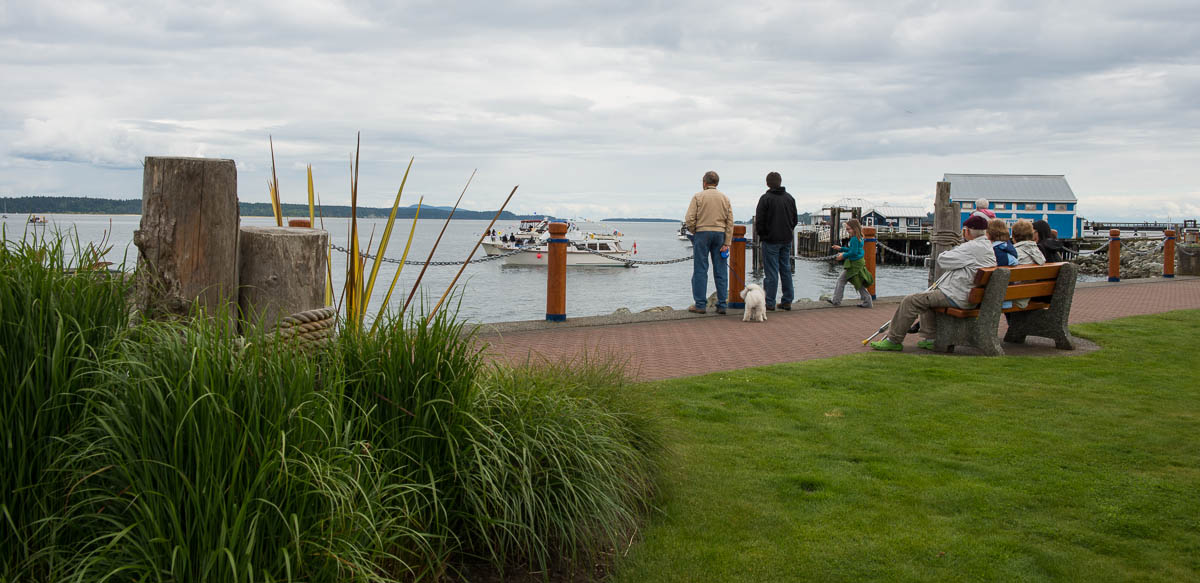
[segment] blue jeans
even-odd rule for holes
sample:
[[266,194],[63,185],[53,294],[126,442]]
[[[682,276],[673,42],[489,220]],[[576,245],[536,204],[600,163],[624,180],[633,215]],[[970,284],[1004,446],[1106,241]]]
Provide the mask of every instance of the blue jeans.
[[762,246],[764,275],[764,288],[766,299],[766,306],[774,308],[777,280],[782,284],[781,304],[791,304],[794,297],[793,281],[790,266],[789,254],[790,244],[786,242],[782,243],[773,243],[763,242]]
[[710,257],[713,265],[714,278],[717,290],[717,306],[719,310],[726,307],[728,289],[727,276],[727,259],[721,257],[720,250],[724,243],[724,232],[710,231],[696,232],[693,241],[694,256],[693,261],[692,289],[693,297],[696,307],[702,309],[707,309],[707,297],[706,293],[707,279]]

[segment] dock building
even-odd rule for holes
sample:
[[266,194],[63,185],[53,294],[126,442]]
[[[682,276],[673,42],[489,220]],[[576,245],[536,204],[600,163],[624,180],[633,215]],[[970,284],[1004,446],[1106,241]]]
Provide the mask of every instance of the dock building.
[[1076,213],[1077,199],[1063,175],[954,174],[946,173],[943,180],[951,184],[950,191],[951,201],[961,204],[961,220],[965,220],[975,209],[975,201],[980,198],[988,198],[990,210],[1011,225],[1021,219],[1036,220],[1046,220],[1062,239],[1077,238],[1082,234],[1082,220]]

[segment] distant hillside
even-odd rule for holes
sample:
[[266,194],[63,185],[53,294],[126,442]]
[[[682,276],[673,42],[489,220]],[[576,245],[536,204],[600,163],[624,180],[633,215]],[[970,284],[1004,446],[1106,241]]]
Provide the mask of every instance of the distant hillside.
[[[38,214],[141,214],[141,199],[122,200],[82,197],[26,196],[28,197],[0,198],[0,210],[11,215]],[[241,202],[239,206],[241,216],[273,216],[270,204]],[[454,215],[454,219],[475,220],[491,220],[496,211],[474,211],[459,208]],[[350,216],[350,206],[326,205],[319,210],[327,218],[342,218]],[[450,213],[450,207],[425,206],[421,210],[421,218],[445,219]],[[358,207],[358,216],[364,218],[388,218],[391,208]],[[281,208],[286,217],[308,217],[308,205],[284,203]],[[499,220],[516,220],[530,218],[541,218],[541,215],[519,215],[506,211],[500,215]],[[412,218],[416,212],[416,205],[397,209],[397,218]]]
[[671,223],[676,222],[680,222],[679,219],[653,218],[606,218],[600,220],[603,222],[666,222]]

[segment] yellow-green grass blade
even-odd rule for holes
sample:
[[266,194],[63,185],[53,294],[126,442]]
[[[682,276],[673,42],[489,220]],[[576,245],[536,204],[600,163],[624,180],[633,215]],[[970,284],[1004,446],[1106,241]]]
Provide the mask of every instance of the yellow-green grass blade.
[[273,147],[273,137],[269,136],[272,167],[272,178],[270,190],[271,203],[273,212],[278,226],[282,226],[282,216],[279,197],[279,185],[276,172],[276,168],[275,157]]
[[402,257],[388,291],[386,294],[379,312],[371,328],[371,333],[374,333],[389,304],[390,298],[400,275],[409,252],[419,217],[420,211],[423,204],[423,195],[419,201],[410,232]]
[[480,236],[476,244],[439,300],[427,316],[425,323],[427,325],[432,321],[438,310],[471,260],[474,254],[482,243],[483,239],[503,212],[505,208],[519,187],[517,184],[512,190],[485,230]]
[[307,167],[308,193],[309,215],[309,224],[311,228],[315,223],[314,192],[314,184],[311,163]]
[[[382,261],[390,240],[391,233],[394,225],[398,208],[408,176],[415,158],[410,158],[410,162],[406,170],[396,196],[377,250],[376,251],[376,258],[373,263],[370,276],[367,282],[364,292],[365,298],[369,299],[373,290]],[[366,307],[364,303],[364,313]]]

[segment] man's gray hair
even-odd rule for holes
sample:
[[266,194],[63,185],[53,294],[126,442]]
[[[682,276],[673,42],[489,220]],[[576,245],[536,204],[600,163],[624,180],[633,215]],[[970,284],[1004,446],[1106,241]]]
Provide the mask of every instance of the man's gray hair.
[[987,229],[966,229],[972,236],[974,238],[986,237],[987,233]]
[[709,171],[704,174],[703,179],[703,184],[708,185],[715,186],[719,184],[719,175],[714,171]]

